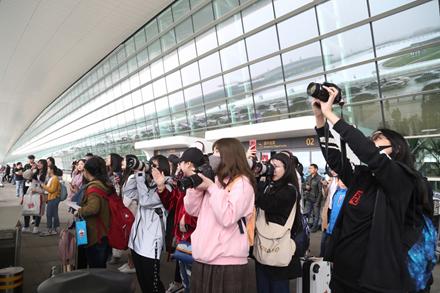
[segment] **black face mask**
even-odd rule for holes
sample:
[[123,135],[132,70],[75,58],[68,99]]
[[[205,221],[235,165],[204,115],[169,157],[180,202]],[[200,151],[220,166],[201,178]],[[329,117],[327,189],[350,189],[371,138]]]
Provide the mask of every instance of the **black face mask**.
[[390,147],[393,147],[390,145],[385,145],[383,146],[378,146],[377,148],[381,151]]

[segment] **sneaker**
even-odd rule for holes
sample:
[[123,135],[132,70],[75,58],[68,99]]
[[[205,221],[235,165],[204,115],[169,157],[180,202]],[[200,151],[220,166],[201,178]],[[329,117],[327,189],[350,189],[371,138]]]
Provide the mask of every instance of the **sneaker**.
[[174,281],[170,283],[169,287],[166,292],[167,293],[176,293],[182,290],[183,286],[182,284]]
[[38,234],[39,232],[39,228],[38,227],[34,227],[32,233],[34,234]]
[[28,233],[31,232],[30,228],[28,227],[22,227],[21,231],[24,233]]
[[134,268],[130,268],[127,263],[127,266],[122,269],[118,270],[122,273],[128,273],[126,274],[132,273],[136,273],[136,269]]
[[40,232],[39,236],[42,237],[48,236],[51,235],[50,232],[51,234],[51,230],[47,230],[49,231],[44,231]]
[[49,235],[53,236],[51,235],[57,235],[58,233],[56,229],[49,231]]
[[117,269],[120,271],[124,270],[128,267],[128,263],[126,263],[124,264]]

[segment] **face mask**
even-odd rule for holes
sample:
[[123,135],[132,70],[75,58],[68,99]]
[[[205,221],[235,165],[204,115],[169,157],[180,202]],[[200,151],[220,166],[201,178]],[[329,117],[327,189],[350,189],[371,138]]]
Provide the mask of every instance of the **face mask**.
[[212,155],[210,156],[209,157],[209,164],[215,173],[216,171],[217,173],[217,170],[219,166],[221,161],[221,157]]

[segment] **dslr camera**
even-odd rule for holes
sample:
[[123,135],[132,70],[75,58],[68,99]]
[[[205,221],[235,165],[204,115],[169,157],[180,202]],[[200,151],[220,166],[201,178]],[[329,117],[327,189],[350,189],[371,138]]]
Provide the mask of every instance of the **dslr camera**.
[[251,168],[255,175],[258,176],[263,176],[267,178],[267,179],[271,179],[273,177],[275,169],[273,165],[268,162],[259,162],[254,159],[252,168]]
[[180,190],[184,192],[188,189],[191,188],[195,188],[200,185],[203,181],[203,179],[199,176],[197,175],[200,173],[209,178],[213,181],[215,180],[215,174],[213,170],[209,164],[206,163],[196,168],[195,173],[197,173],[187,177],[181,177],[183,178],[177,180],[177,186]]
[[319,83],[312,82],[308,85],[307,90],[307,94],[312,97],[316,98],[323,102],[327,102],[329,98],[329,94],[326,89],[323,88],[323,86],[336,88],[338,90],[338,94],[335,99],[333,104],[339,104],[343,103],[343,100],[341,94],[341,89],[336,85],[332,83],[325,82],[321,84]]

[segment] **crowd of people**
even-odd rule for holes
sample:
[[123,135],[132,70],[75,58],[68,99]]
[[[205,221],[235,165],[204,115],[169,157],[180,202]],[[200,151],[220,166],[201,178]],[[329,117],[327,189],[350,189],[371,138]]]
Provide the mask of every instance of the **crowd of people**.
[[[250,149],[246,152],[241,142],[234,138],[224,138],[215,142],[211,153],[206,154],[197,147],[190,147],[178,157],[157,155],[144,162],[134,155],[109,154],[105,159],[91,154],[74,162],[70,183],[61,183],[63,175],[51,157],[35,162],[35,156],[29,156],[29,161],[24,167],[18,162],[6,173],[5,180],[15,180],[17,197],[23,197],[29,184],[32,193],[40,194],[43,202],[39,214],[33,216],[34,224],[33,233],[38,233],[41,217],[46,212],[48,229],[40,235],[56,235],[59,231],[58,207],[60,202],[61,184],[68,184],[68,201],[77,203],[79,208],[73,211],[74,217],[86,220],[88,244],[78,248],[77,268],[104,268],[110,263],[118,263],[124,254],[128,254],[128,262],[119,267],[120,272],[136,273],[142,292],[248,292],[249,257],[254,257],[257,292],[262,293],[290,293],[289,280],[302,276],[301,261],[307,249],[298,239],[298,234],[323,230],[320,255],[333,263],[331,282],[332,292],[428,292],[415,289],[413,277],[408,270],[407,253],[418,240],[423,224],[422,215],[433,216],[428,192],[419,179],[408,145],[400,134],[388,129],[380,129],[369,138],[337,116],[331,108],[338,89],[326,88],[330,96],[327,103],[314,98],[312,105],[316,120],[316,128],[323,154],[329,166],[327,179],[318,174],[318,165],[310,164],[308,177],[304,178],[301,165],[291,151],[282,151],[272,156],[263,171],[255,165],[255,152]],[[127,240],[128,250],[118,250],[110,245],[111,211],[108,198],[102,194],[119,197],[135,218]],[[160,262],[163,247],[167,249],[176,259],[175,279],[167,291],[161,281]],[[356,167],[342,155],[332,135],[325,130],[329,122],[363,163]],[[30,231],[30,216],[25,216],[23,231]],[[23,176],[27,169],[32,171],[32,177],[25,180]],[[424,289],[428,290],[432,280],[430,276]]]

